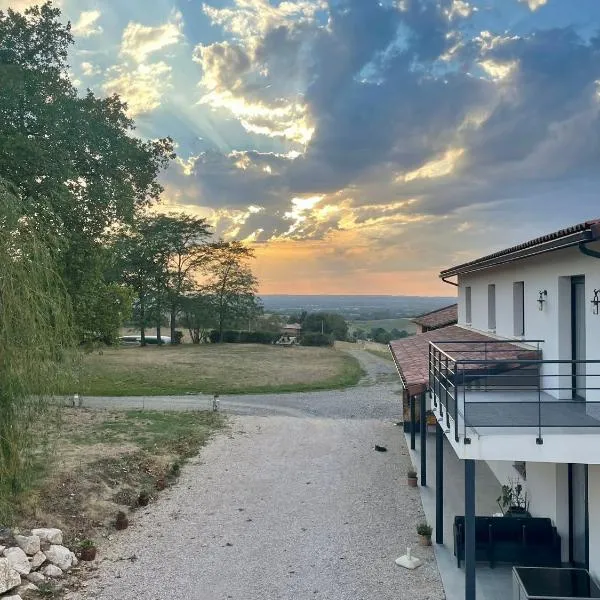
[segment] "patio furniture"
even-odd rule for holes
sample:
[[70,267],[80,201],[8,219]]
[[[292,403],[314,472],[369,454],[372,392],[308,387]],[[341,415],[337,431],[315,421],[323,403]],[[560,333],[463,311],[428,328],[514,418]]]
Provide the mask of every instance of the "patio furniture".
[[522,600],[552,598],[553,600],[582,599],[600,598],[600,589],[592,579],[586,569],[566,568],[513,567],[513,600]]
[[[550,567],[561,566],[561,539],[549,518],[487,517],[475,517],[475,560],[488,562],[491,568],[496,563],[507,563],[515,565]],[[465,529],[464,516],[456,516],[454,522],[454,551],[459,568],[465,554]]]

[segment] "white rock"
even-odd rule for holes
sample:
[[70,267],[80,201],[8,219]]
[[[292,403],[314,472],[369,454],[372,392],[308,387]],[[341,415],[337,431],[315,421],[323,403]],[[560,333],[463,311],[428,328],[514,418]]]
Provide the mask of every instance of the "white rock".
[[18,547],[11,547],[4,550],[4,555],[8,561],[10,566],[20,574],[23,575],[27,575],[31,570],[31,566],[28,557],[22,549]]
[[21,578],[19,573],[10,566],[8,559],[4,558],[0,558],[0,594],[16,587],[21,584]]
[[17,593],[21,595],[26,594],[29,592],[34,592],[39,590],[38,586],[30,582],[28,582],[21,585],[16,589]]
[[6,546],[0,545],[0,554],[2,554],[6,548]]
[[63,570],[61,569],[57,566],[53,564],[48,564],[42,571],[43,574],[48,577],[55,578],[59,578],[63,576]]
[[32,535],[38,536],[42,542],[47,542],[51,544],[55,544],[60,545],[63,543],[63,537],[61,529],[51,528],[39,528],[37,529],[32,529]]
[[35,554],[40,551],[40,540],[39,536],[35,535],[28,536],[20,535],[15,535],[15,540],[17,544],[26,554],[31,556]]
[[2,600],[22,600],[21,596],[19,595],[12,595],[8,596],[4,596]]
[[32,569],[33,570],[37,570],[46,560],[46,556],[43,552],[39,551],[31,557],[30,562]]
[[47,581],[45,576],[38,572],[32,572],[26,576],[26,579],[34,584],[39,585],[40,585]]
[[74,560],[76,560],[74,553],[64,546],[58,545],[51,545],[49,549],[44,552],[48,561],[57,566],[64,571],[69,570],[73,565]]

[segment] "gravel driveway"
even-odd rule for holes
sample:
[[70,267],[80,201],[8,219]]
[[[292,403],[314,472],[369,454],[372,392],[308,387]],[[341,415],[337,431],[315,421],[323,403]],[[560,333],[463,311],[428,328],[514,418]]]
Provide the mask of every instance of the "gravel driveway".
[[[178,485],[163,494],[155,504],[132,515],[129,529],[116,535],[99,550],[103,560],[88,582],[86,591],[70,597],[104,600],[165,600],[173,598],[195,600],[302,600],[311,598],[333,600],[443,599],[443,591],[431,548],[417,547],[416,524],[424,518],[418,490],[406,487],[405,474],[410,462],[402,430],[394,424],[400,414],[396,383],[391,381],[392,364],[357,350],[368,375],[362,385],[345,391],[233,398],[231,403],[221,402],[226,412],[234,413],[229,430],[219,435],[184,469]],[[426,564],[415,571],[406,571],[393,563],[409,544]],[[375,443],[388,447],[387,453],[374,451]]]

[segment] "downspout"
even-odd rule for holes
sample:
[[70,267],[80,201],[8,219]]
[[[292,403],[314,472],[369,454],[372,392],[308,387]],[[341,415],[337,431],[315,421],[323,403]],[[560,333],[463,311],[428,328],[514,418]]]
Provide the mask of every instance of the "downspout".
[[458,283],[456,283],[452,281],[447,280],[447,278],[443,277],[441,277],[442,281],[445,283],[452,285],[456,287],[458,287]]
[[587,241],[589,242],[583,242],[579,243],[578,247],[580,252],[585,255],[588,256],[596,258],[600,258],[600,252],[591,249],[586,246],[591,242]]

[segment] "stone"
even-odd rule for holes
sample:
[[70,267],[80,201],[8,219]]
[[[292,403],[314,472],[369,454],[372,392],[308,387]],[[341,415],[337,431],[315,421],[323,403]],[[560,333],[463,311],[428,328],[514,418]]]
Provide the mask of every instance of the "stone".
[[0,558],[0,594],[10,590],[21,584],[21,578],[19,573],[10,566],[8,559],[4,558]]
[[32,583],[39,586],[40,585],[46,582],[46,577],[42,574],[38,572],[32,572],[26,576],[26,579]]
[[17,595],[4,596],[2,600],[22,600],[22,598],[21,596],[17,594]]
[[15,535],[15,540],[18,546],[28,555],[32,556],[40,551],[40,540],[39,536],[35,535],[28,536],[24,535]]
[[23,575],[27,575],[31,570],[31,566],[28,557],[22,549],[18,547],[11,547],[4,550],[4,555],[8,561],[10,566],[20,574]]
[[39,528],[37,529],[32,529],[31,534],[39,537],[42,542],[47,542],[53,544],[62,545],[63,541],[63,537],[61,529],[51,528]]
[[34,584],[30,582],[26,582],[28,583],[21,584],[16,590],[18,595],[24,595],[28,597],[28,596],[31,592],[35,592],[39,591],[39,587]]
[[49,549],[45,551],[46,558],[51,563],[57,566],[64,571],[69,570],[73,565],[74,560],[76,560],[74,553],[64,546],[58,545],[51,545]]
[[53,564],[48,564],[42,571],[43,575],[52,578],[61,578],[63,575],[63,570],[57,566]]
[[30,562],[32,569],[32,570],[36,570],[47,560],[46,556],[43,552],[39,551],[31,557]]
[[0,554],[4,554],[3,553],[6,548],[6,546],[2,545],[0,545]]

